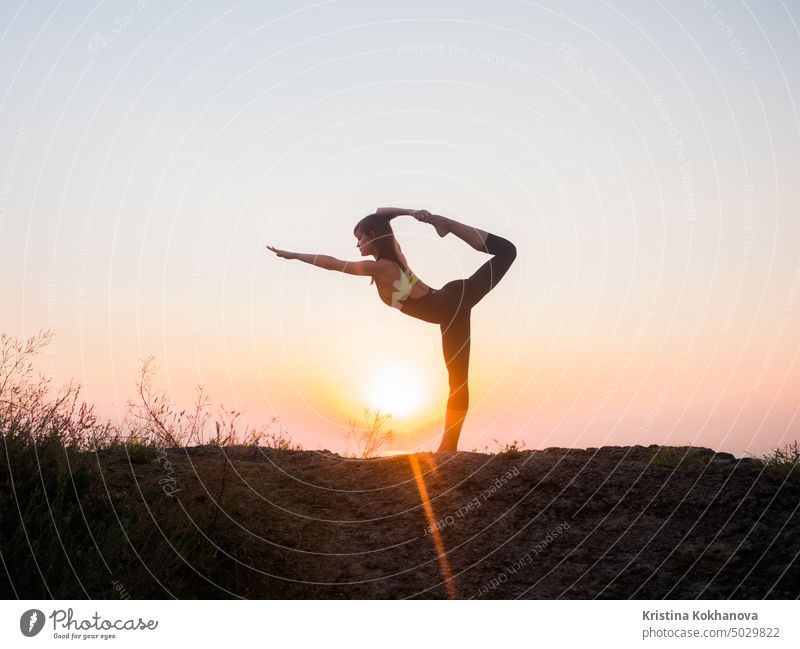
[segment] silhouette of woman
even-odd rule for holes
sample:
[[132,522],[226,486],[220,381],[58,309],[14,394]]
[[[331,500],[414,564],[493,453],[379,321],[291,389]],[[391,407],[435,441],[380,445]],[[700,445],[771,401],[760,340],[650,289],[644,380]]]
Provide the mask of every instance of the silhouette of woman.
[[[516,246],[504,238],[427,211],[386,207],[361,219],[353,229],[361,256],[373,256],[375,261],[343,261],[330,256],[290,252],[266,246],[280,257],[299,260],[327,269],[355,275],[371,276],[382,302],[411,316],[440,326],[443,352],[449,379],[449,395],[447,403],[444,434],[437,452],[455,451],[469,404],[468,377],[470,346],[470,311],[503,277],[516,257]],[[422,222],[431,224],[441,238],[451,233],[475,249],[493,256],[467,278],[450,281],[439,289],[432,288],[423,282],[411,271],[391,228],[390,220],[400,215],[410,215]]]

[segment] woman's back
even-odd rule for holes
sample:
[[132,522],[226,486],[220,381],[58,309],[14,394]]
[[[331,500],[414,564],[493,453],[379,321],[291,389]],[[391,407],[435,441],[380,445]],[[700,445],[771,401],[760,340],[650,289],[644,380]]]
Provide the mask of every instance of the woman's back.
[[387,268],[384,275],[375,278],[376,286],[381,300],[388,305],[397,308],[408,299],[418,299],[428,294],[432,289],[416,276],[411,269],[407,272],[396,262],[389,260],[385,260]]

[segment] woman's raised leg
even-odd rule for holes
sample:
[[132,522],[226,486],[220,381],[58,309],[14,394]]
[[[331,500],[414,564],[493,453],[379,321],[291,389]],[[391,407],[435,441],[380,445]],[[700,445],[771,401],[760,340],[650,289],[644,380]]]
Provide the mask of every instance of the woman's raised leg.
[[494,256],[486,262],[464,281],[464,293],[465,306],[472,308],[499,282],[509,269],[516,257],[516,246],[509,240],[489,232],[484,242],[484,251]]
[[451,232],[477,250],[493,255],[492,259],[483,264],[472,276],[465,280],[464,286],[465,292],[465,306],[470,308],[479,302],[504,276],[516,257],[516,246],[508,240],[492,233],[464,224],[440,215],[431,215],[426,221],[432,223],[442,237]]
[[486,251],[484,245],[488,232],[456,221],[447,217],[439,215],[432,215],[426,222],[430,222],[441,236],[451,233],[458,237],[477,250],[482,252]]

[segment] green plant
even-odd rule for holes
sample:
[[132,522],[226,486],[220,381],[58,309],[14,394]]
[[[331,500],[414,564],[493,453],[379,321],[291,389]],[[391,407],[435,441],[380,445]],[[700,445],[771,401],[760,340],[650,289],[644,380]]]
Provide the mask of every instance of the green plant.
[[280,431],[270,430],[278,417],[273,417],[266,425],[255,427],[241,423],[241,411],[229,410],[220,404],[214,417],[211,412],[210,399],[202,386],[197,386],[195,402],[192,409],[178,411],[165,393],[155,389],[154,380],[157,373],[154,358],[151,356],[143,360],[136,383],[137,401],[128,401],[126,419],[122,427],[130,431],[129,438],[141,439],[146,446],[163,446],[174,447],[210,445],[222,448],[240,444],[252,446],[263,446],[284,450],[302,450],[302,446],[292,441],[290,434],[281,427]]
[[651,460],[651,465],[669,468],[676,468],[680,466],[692,464],[707,464],[710,458],[691,447],[684,449],[673,447],[665,447],[661,446]]
[[155,369],[151,358],[144,362],[137,384],[138,397],[120,423],[102,422],[81,398],[81,387],[73,383],[55,390],[50,379],[36,372],[38,357],[53,337],[52,331],[43,331],[22,341],[0,333],[0,556],[9,558],[0,574],[0,597],[4,599],[71,599],[119,597],[120,585],[133,598],[176,598],[218,597],[222,591],[241,592],[240,566],[230,556],[243,556],[243,551],[216,524],[224,510],[230,460],[223,448],[214,497],[220,506],[208,507],[199,501],[168,497],[160,488],[137,479],[149,469],[141,466],[165,452],[165,445],[203,444],[207,439],[217,445],[264,442],[278,449],[300,449],[285,431],[270,428],[277,418],[260,428],[243,427],[238,412],[221,408],[216,418],[209,411],[209,401],[200,387],[193,410],[177,412],[165,395],[154,388]]
[[149,454],[147,445],[145,439],[137,435],[132,435],[125,443],[128,455],[129,461],[134,464],[146,464],[149,460]]
[[[53,391],[50,379],[35,373],[36,358],[53,338],[52,331],[43,331],[22,341],[0,333],[0,513],[0,555],[15,559],[4,563],[5,570],[0,581],[0,596],[29,598],[54,597],[69,599],[87,596],[87,592],[99,592],[106,578],[94,559],[109,548],[108,542],[119,543],[112,521],[113,511],[107,507],[91,451],[119,442],[119,433],[111,425],[98,422],[92,408],[80,400],[80,387],[72,383]],[[65,561],[63,557],[75,557],[75,562]],[[78,565],[81,571],[79,579],[76,571]]]
[[495,439],[495,441],[499,448],[498,455],[502,455],[508,457],[517,457],[523,454],[523,449],[525,446],[525,441],[518,442],[517,440],[504,444],[502,444]]
[[800,476],[800,443],[797,439],[791,442],[787,442],[781,447],[774,448],[769,453],[758,456],[750,456],[763,462],[765,466],[765,470],[772,474],[786,476],[790,475],[795,476]]

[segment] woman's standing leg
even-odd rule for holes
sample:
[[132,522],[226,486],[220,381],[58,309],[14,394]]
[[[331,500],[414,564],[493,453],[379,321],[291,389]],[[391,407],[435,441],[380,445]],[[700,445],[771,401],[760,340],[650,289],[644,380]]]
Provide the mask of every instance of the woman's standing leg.
[[445,428],[442,440],[437,451],[456,451],[460,434],[469,405],[468,375],[469,369],[470,343],[470,309],[459,309],[450,322],[441,324],[443,354],[448,371],[449,389],[445,420]]
[[445,429],[439,451],[456,451],[459,437],[469,404],[468,378],[470,343],[470,320],[471,310],[504,276],[516,257],[516,247],[512,242],[500,236],[469,226],[439,215],[431,215],[426,221],[434,225],[441,237],[452,232],[475,249],[493,256],[467,279],[454,281],[454,294],[459,293],[453,319],[447,324],[441,324],[444,357],[447,365],[450,387],[445,420]]

